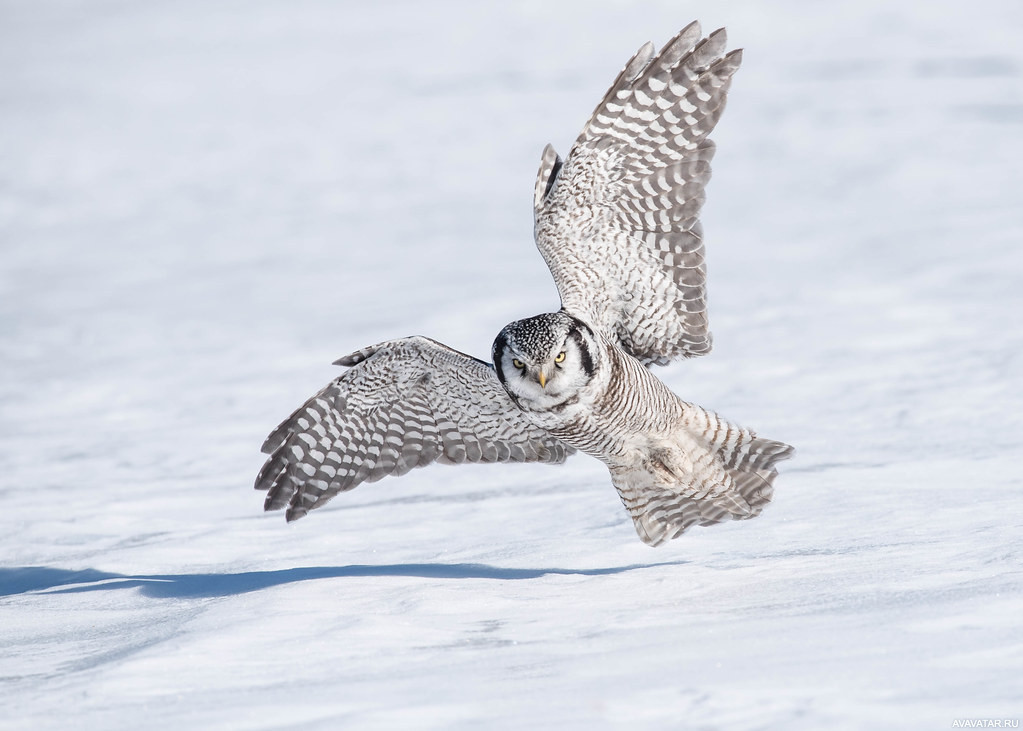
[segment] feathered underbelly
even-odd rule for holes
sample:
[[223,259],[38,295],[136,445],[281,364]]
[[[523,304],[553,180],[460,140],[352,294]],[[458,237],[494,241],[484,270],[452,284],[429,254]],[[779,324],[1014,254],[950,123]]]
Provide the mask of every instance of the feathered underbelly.
[[639,414],[613,410],[595,410],[578,419],[548,428],[552,435],[579,450],[604,462],[610,466],[634,465],[650,454],[670,447],[678,441],[680,424],[668,425],[663,413],[651,413]]

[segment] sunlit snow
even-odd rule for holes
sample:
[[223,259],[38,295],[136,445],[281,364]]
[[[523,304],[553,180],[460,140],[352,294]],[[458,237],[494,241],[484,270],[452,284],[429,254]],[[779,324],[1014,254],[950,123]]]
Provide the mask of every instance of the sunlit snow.
[[[1023,4],[1012,0],[881,2],[328,2],[2,1],[0,20],[0,728],[462,729],[727,728],[951,728],[957,720],[1023,718],[1023,140]],[[657,550],[640,543],[601,463],[580,455],[562,466],[433,467],[356,489],[290,526],[252,488],[264,436],[338,370],[331,361],[366,344],[421,333],[483,358],[506,322],[558,307],[557,293],[532,240],[532,181],[547,141],[563,154],[627,57],[647,39],[661,44],[694,17],[747,50],[715,138],[719,146],[704,212],[714,353],[658,372],[677,393],[798,449],[781,468],[774,503],[756,520],[695,530]]]

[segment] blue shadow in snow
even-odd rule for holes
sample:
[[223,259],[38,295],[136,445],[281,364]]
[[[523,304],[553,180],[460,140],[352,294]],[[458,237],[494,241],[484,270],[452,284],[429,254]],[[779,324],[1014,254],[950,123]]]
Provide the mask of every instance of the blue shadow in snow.
[[47,567],[0,568],[0,596],[9,596],[31,592],[68,593],[134,588],[138,587],[143,595],[156,598],[216,597],[241,594],[295,582],[320,579],[366,577],[411,577],[433,579],[456,579],[527,580],[552,575],[581,576],[603,576],[663,566],[680,565],[685,561],[676,561],[594,569],[526,568],[505,568],[473,563],[444,564],[440,563],[306,567],[269,571],[255,571],[234,573],[163,574],[159,575],[126,575],[89,569],[79,571]]

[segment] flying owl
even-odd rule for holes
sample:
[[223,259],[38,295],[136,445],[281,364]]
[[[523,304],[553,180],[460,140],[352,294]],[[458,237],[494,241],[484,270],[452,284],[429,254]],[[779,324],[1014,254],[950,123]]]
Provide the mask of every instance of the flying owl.
[[560,291],[562,309],[508,324],[493,342],[493,366],[424,337],[408,337],[364,348],[335,362],[349,368],[287,418],[266,440],[261,450],[270,455],[257,478],[255,488],[267,491],[265,510],[286,509],[289,522],[355,486],[433,463],[528,462],[561,463],[577,449],[604,462],[641,540],[654,547],[679,536],[690,527],[757,516],[772,497],[777,464],[794,451],[676,396],[648,368],[709,352],[703,237],[698,219],[715,147],[708,137],[722,114],[731,79],[741,62],[741,50],[727,52],[724,29],[703,37],[694,21],[657,53],[649,42],[635,54],[615,80],[563,161],[548,144],[543,154],[534,192],[535,239]]

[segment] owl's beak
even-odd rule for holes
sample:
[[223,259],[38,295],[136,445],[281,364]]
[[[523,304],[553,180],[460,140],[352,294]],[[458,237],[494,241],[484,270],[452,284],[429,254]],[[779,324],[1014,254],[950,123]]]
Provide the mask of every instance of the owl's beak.
[[546,387],[545,386],[547,381],[546,373],[542,370],[540,370],[537,377],[542,389]]

